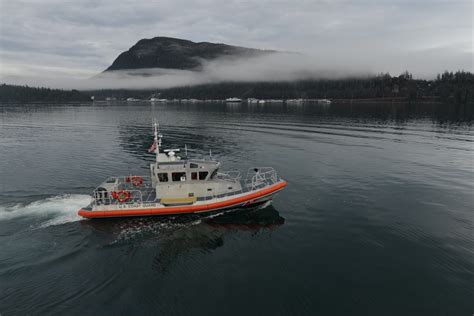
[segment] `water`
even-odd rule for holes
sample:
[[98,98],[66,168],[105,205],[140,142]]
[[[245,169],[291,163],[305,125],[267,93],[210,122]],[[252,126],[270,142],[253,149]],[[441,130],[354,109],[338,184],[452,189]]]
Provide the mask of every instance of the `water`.
[[[0,107],[0,309],[1,315],[58,313],[71,314],[129,314],[282,315],[471,315],[474,310],[473,162],[474,130],[468,109],[443,105],[241,105],[207,104],[185,105],[134,103],[4,106]],[[213,156],[221,160],[225,169],[245,169],[251,166],[273,166],[290,185],[275,198],[273,205],[248,211],[211,217],[140,218],[90,221],[79,218],[75,211],[89,201],[88,192],[109,175],[147,174],[152,156],[145,151],[151,144],[151,120],[154,116],[162,123],[165,147],[188,146],[194,155],[204,155],[212,148]]]

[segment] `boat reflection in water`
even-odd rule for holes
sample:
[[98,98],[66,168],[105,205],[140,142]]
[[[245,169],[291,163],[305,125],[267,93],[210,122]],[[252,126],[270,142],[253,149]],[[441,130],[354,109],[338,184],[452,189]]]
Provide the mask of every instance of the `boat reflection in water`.
[[253,235],[275,229],[284,224],[285,220],[273,206],[264,204],[259,206],[245,209],[234,210],[210,215],[189,215],[154,217],[104,219],[91,221],[87,220],[79,222],[84,226],[92,229],[102,241],[101,248],[120,247],[126,247],[130,252],[134,252],[137,248],[156,248],[157,252],[152,259],[152,269],[160,274],[168,272],[181,257],[196,252],[204,254],[208,254],[219,248],[224,246],[226,237],[238,235],[241,233]]

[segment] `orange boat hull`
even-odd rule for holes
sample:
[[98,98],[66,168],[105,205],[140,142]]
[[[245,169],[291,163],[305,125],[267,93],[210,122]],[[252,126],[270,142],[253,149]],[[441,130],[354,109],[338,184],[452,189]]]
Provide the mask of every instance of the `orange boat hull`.
[[249,205],[257,202],[263,198],[274,194],[278,191],[282,189],[287,185],[287,181],[280,181],[280,182],[258,191],[234,198],[223,201],[206,204],[171,207],[150,208],[128,209],[97,211],[82,209],[78,210],[79,215],[86,218],[100,218],[119,217],[142,216],[167,215],[178,214],[186,214],[208,212],[229,208],[238,207]]

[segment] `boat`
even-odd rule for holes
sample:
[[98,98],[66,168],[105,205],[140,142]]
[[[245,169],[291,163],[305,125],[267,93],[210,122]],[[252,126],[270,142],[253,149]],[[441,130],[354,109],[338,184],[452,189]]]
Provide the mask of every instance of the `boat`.
[[274,169],[270,167],[256,167],[248,169],[246,176],[242,177],[239,171],[220,172],[221,163],[213,158],[211,151],[208,158],[188,158],[186,144],[184,157],[179,157],[180,149],[168,149],[162,150],[162,135],[158,133],[160,124],[153,122],[153,129],[154,141],[149,151],[155,154],[154,160],[150,165],[150,176],[131,175],[110,177],[93,190],[91,197],[91,203],[78,211],[79,215],[86,218],[101,218],[143,216],[207,213],[253,206],[264,203],[271,202],[272,198],[287,185],[287,181],[279,177]]
[[327,99],[318,99],[317,101],[319,104],[323,104],[328,105],[332,103],[331,100]]
[[153,97],[149,99],[151,100],[149,101],[154,102],[168,102],[168,99],[161,98],[163,99]]
[[286,103],[289,104],[301,104],[305,101],[301,98],[297,99],[290,99],[286,100]]
[[254,98],[248,98],[247,101],[249,103],[257,103],[260,101],[258,99]]
[[226,101],[228,103],[241,103],[242,101],[242,99],[234,97],[230,97],[232,98],[227,98]]

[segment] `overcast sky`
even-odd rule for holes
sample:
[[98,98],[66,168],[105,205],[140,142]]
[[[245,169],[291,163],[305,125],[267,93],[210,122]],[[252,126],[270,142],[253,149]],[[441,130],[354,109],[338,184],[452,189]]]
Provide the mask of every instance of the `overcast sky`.
[[419,77],[430,77],[441,71],[463,69],[473,72],[473,0],[406,0],[402,1],[388,0],[371,1],[307,0],[256,1],[209,0],[193,1],[189,0],[155,1],[123,0],[91,0],[77,1],[55,0],[0,0],[0,81],[9,81],[31,83],[31,78],[88,78],[106,69],[119,54],[134,45],[139,39],[160,36],[178,37],[195,41],[219,42],[249,47],[302,52],[327,69],[333,65],[339,68],[352,65],[368,72],[387,72],[397,74],[407,69]]

